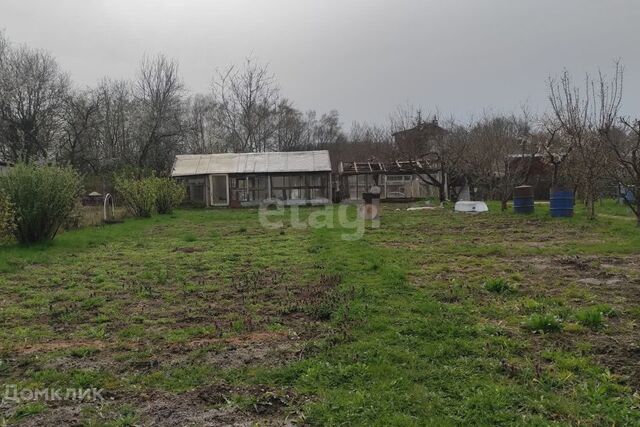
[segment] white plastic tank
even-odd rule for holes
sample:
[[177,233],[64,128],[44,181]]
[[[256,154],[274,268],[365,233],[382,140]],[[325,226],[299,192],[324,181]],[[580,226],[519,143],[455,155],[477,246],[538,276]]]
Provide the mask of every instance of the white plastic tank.
[[455,203],[454,209],[456,212],[475,213],[488,212],[488,207],[486,203],[481,201],[459,201]]

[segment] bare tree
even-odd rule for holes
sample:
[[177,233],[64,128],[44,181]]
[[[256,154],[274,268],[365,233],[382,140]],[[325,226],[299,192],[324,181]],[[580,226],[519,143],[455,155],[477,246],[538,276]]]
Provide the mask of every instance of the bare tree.
[[5,35],[4,31],[0,30],[0,69],[6,60],[9,48],[9,42]]
[[586,191],[591,193],[590,200],[590,217],[595,218],[595,201],[599,191],[598,185],[615,168],[610,141],[614,139],[615,124],[617,123],[622,98],[623,78],[623,68],[618,60],[614,64],[614,74],[608,79],[600,70],[596,79],[587,79],[591,86],[591,95],[593,107],[591,111],[589,133],[587,141],[589,143],[579,147],[582,160],[585,164],[584,171]]
[[99,120],[101,125],[99,130],[98,141],[98,156],[100,163],[100,170],[107,171],[113,171],[124,165],[135,165],[137,161],[137,151],[135,141],[134,128],[135,104],[130,83],[126,81],[116,81],[105,79],[98,86]]
[[310,130],[305,121],[301,112],[293,107],[289,100],[282,99],[278,105],[275,114],[275,122],[276,130],[275,135],[274,148],[279,151],[291,151],[304,148],[307,141]]
[[5,140],[9,134],[9,123],[4,118],[5,112],[7,109],[7,94],[4,94],[7,89],[2,82],[7,71],[6,68],[9,46],[9,42],[3,31],[0,31],[0,156],[7,157],[7,148],[5,142]]
[[[598,107],[594,113],[593,120],[600,143],[605,143],[611,157],[610,161],[611,166],[607,168],[607,174],[616,180],[616,183],[624,188],[623,200],[629,206],[636,216],[638,226],[640,226],[640,121],[624,118],[619,119],[625,129],[621,129],[614,124],[618,118],[618,113],[622,98],[623,76],[623,68],[618,60],[614,64],[614,75],[608,79],[600,72],[596,81],[592,82],[592,94],[594,102]],[[632,199],[627,197],[628,192],[634,195]]]
[[608,82],[600,72],[598,81],[594,81],[588,74],[585,78],[585,88],[583,92],[574,83],[569,73],[565,70],[559,79],[549,79],[550,95],[549,97],[553,112],[563,137],[569,140],[569,146],[575,149],[579,183],[583,190],[587,207],[589,218],[595,218],[595,203],[600,191],[599,183],[606,172],[608,166],[606,145],[603,136],[607,134],[614,124],[617,117],[622,95],[622,69],[616,61],[614,77]]
[[216,105],[216,126],[219,130],[222,138],[229,143],[229,151],[239,152],[266,151],[269,147],[272,138],[276,131],[275,120],[275,113],[279,98],[279,93],[274,77],[265,66],[258,65],[253,59],[247,58],[243,69],[238,69],[233,65],[222,71],[218,71],[213,84],[213,95]]
[[[614,176],[625,188],[624,202],[632,209],[637,219],[637,224],[640,228],[640,119],[633,120],[622,118],[621,121],[628,131],[628,135],[615,134],[611,133],[607,139],[614,153],[617,164],[617,168],[613,169]],[[633,201],[626,197],[626,191],[630,191],[633,195]]]
[[[0,132],[0,149],[5,158],[11,161],[22,161],[27,162],[48,159],[53,144],[60,129],[60,115],[69,85],[68,76],[60,71],[55,59],[46,52],[22,46],[18,48],[9,48],[4,57],[0,71],[0,91],[2,98],[0,116]],[[7,50],[5,41],[3,49]]]
[[57,147],[57,158],[60,163],[68,164],[79,170],[97,172],[99,167],[99,150],[97,145],[99,128],[99,106],[98,97],[94,91],[71,91],[64,100],[64,107],[61,115],[62,125],[60,140]]
[[[422,123],[423,119],[423,108],[410,104],[404,104],[396,107],[395,111],[391,113],[388,120],[390,129],[392,133],[410,129]],[[437,116],[437,113],[432,115]]]
[[[376,162],[385,161],[389,161],[394,158],[393,147],[389,134],[389,129],[364,123],[354,122],[348,135],[342,131],[339,121],[337,122],[338,127],[333,126],[336,122],[332,119],[333,124],[324,123],[335,130],[326,133],[334,135],[328,141],[315,145],[315,143],[310,142],[308,146],[311,149],[325,149],[329,151],[332,164],[335,171],[341,162],[365,161],[367,160]],[[311,134],[321,126],[316,120],[308,120],[308,126]],[[315,112],[311,112],[311,116],[315,117]],[[310,141],[313,141],[313,135],[310,135]]]
[[485,189],[486,195],[498,198],[501,202],[501,209],[506,211],[508,200],[512,197],[514,187],[522,184],[526,181],[534,157],[537,153],[537,147],[532,142],[530,121],[526,112],[522,117],[486,116],[474,125],[470,131],[471,143],[468,152],[467,162],[470,167],[468,175],[472,176],[475,183]]
[[574,146],[569,139],[560,137],[561,127],[555,119],[546,116],[542,123],[542,129],[537,133],[539,150],[544,154],[545,160],[552,166],[551,188],[557,187],[560,181],[566,181],[566,178],[559,177],[563,171],[563,167],[567,162]]
[[338,110],[332,110],[328,113],[322,114],[319,120],[314,124],[312,132],[312,144],[318,146],[325,146],[335,144],[341,140],[339,139],[344,139],[344,135],[340,121]]
[[148,58],[143,59],[134,91],[139,117],[137,164],[140,167],[149,167],[157,171],[167,172],[171,167],[175,155],[179,150],[179,145],[184,138],[185,130],[182,123],[182,102],[183,86],[178,75],[178,62],[159,55],[152,59]]
[[186,116],[187,126],[189,130],[187,137],[186,148],[189,153],[202,154],[224,152],[226,148],[224,141],[220,139],[216,133],[214,116],[216,106],[213,99],[210,95],[203,95],[197,94],[189,100],[186,110]]
[[375,124],[354,122],[351,127],[349,134],[349,142],[357,142],[368,143],[376,145],[382,144],[386,146],[392,144],[392,135],[389,127],[373,125]]
[[445,181],[446,194],[450,200],[457,201],[465,184],[469,182],[470,175],[467,167],[468,163],[469,148],[471,143],[470,133],[468,127],[458,124],[451,118],[445,127],[448,131],[447,135],[444,137],[441,158],[441,167]]

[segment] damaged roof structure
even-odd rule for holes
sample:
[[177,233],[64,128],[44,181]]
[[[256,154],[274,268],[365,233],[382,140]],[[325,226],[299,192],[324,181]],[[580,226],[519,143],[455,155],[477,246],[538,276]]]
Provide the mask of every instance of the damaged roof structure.
[[339,166],[339,186],[342,199],[359,200],[375,185],[381,188],[381,198],[389,201],[398,200],[408,200],[436,196],[438,191],[432,186],[427,184],[428,179],[424,179],[426,174],[441,178],[440,166],[429,162],[425,160],[419,160],[380,162],[371,160],[366,162],[341,162]]

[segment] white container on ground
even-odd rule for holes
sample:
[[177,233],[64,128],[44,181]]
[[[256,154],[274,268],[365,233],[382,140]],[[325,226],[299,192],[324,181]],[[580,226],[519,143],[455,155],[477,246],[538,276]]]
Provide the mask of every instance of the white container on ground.
[[454,209],[457,212],[475,213],[488,212],[488,207],[486,203],[481,201],[460,201],[456,203]]

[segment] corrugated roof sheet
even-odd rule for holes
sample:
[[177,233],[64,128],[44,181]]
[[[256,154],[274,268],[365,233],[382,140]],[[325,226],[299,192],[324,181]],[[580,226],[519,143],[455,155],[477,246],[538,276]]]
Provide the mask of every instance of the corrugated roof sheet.
[[176,155],[172,176],[183,176],[213,174],[219,173],[224,174],[267,173],[298,172],[331,172],[329,153],[326,149],[315,151],[281,152],[247,153],[232,153],[197,155]]

